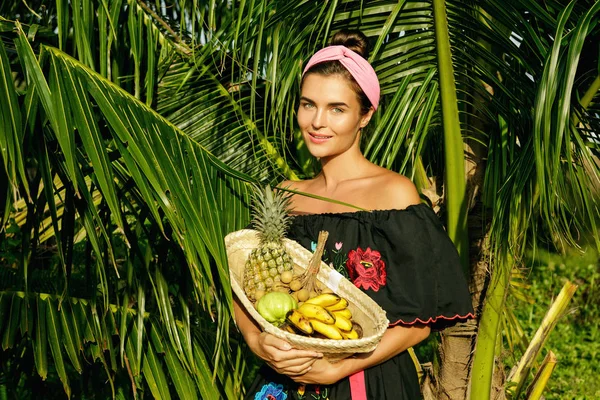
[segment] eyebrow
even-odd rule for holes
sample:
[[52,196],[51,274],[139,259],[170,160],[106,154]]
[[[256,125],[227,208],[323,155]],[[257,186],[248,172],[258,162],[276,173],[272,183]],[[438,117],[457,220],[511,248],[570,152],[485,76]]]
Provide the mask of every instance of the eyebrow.
[[[333,107],[335,107],[344,106],[349,108],[348,104],[347,104],[343,102],[334,102],[332,103],[328,103],[328,106]],[[315,104],[315,102],[311,99],[304,96],[301,96],[300,99],[306,101],[310,103]]]

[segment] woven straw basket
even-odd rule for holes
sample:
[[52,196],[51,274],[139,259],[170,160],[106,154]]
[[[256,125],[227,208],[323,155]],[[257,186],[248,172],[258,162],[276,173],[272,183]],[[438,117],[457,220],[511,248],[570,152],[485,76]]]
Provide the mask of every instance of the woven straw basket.
[[[267,321],[258,313],[253,304],[247,297],[243,289],[243,277],[245,263],[252,249],[258,246],[258,239],[255,231],[246,229],[231,233],[225,237],[225,241],[229,264],[232,287],[234,292],[253,318],[257,321],[264,331],[287,341],[297,348],[308,349],[321,352],[329,361],[334,362],[355,354],[369,352],[374,350],[387,328],[389,323],[384,310],[369,297],[337,272],[322,262],[316,279],[331,289],[338,295],[347,299],[353,320],[360,324],[363,329],[363,337],[355,340],[338,340],[314,338],[293,334],[276,327]],[[294,275],[300,275],[309,263],[312,253],[293,240],[284,239],[284,243],[294,262]]]

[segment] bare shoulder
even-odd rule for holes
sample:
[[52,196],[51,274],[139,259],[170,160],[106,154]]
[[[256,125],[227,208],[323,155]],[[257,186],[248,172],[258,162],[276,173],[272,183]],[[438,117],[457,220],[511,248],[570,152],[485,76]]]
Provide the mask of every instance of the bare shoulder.
[[[299,192],[303,192],[307,191],[307,187],[309,186],[310,181],[297,181],[285,180],[279,184],[278,187],[284,189],[288,189],[293,190]],[[288,192],[289,196],[290,194],[291,208],[295,210],[302,206],[302,203],[304,199],[303,196]]]
[[280,183],[279,183],[278,187],[284,189],[289,189],[298,191],[302,191],[306,186],[307,181],[299,181],[285,180]]
[[413,182],[408,178],[402,175],[392,171],[386,170],[386,172],[380,175],[377,181],[379,188],[378,192],[382,195],[380,199],[381,203],[380,208],[385,209],[404,209],[411,205],[419,204],[421,201],[419,194]]

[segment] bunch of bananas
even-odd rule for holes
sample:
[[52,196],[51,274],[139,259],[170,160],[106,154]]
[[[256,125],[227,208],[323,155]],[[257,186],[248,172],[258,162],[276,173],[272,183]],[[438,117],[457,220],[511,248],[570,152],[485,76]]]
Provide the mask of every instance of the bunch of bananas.
[[286,323],[281,326],[281,328],[293,333],[316,337],[339,340],[346,339],[359,339],[362,335],[362,329],[358,323],[352,321],[352,315],[348,308],[348,301],[334,293],[325,293],[309,299],[303,303],[296,309],[289,311],[286,316]]

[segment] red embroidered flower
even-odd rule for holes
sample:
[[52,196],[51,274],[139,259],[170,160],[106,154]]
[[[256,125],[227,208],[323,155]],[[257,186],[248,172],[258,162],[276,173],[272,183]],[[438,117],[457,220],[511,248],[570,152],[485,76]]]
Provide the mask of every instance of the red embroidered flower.
[[350,279],[358,288],[369,289],[376,291],[382,286],[386,284],[386,280],[387,274],[385,268],[385,263],[381,258],[380,251],[372,250],[368,247],[365,251],[359,247],[355,250],[348,251],[348,259],[346,263]]

